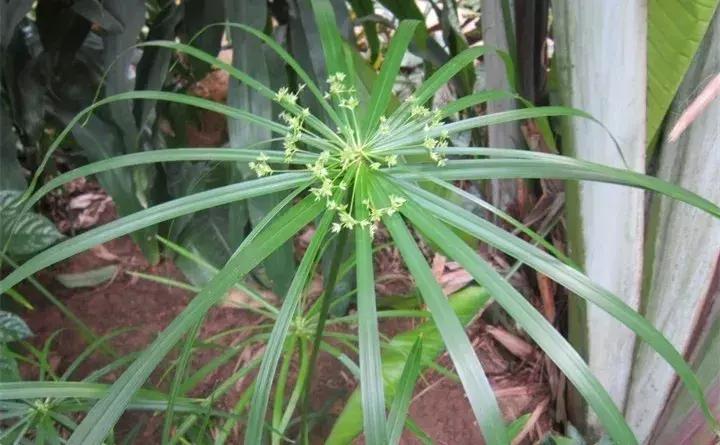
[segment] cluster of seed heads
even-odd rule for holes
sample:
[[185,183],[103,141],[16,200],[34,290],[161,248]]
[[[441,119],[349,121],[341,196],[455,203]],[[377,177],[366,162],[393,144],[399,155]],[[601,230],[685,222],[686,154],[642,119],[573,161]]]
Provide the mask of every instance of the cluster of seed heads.
[[[442,150],[448,146],[449,136],[445,131],[438,135],[436,129],[443,123],[440,111],[433,111],[421,104],[412,95],[408,100],[409,113],[405,113],[404,118],[381,116],[376,128],[367,135],[360,134],[356,111],[359,104],[355,89],[348,85],[346,73],[339,72],[329,76],[327,82],[329,86],[324,98],[333,103],[345,124],[337,129],[337,140],[330,141],[313,163],[305,164],[306,169],[312,174],[316,185],[309,190],[317,200],[325,200],[327,209],[338,213],[338,221],[332,224],[331,230],[337,233],[344,229],[351,230],[357,227],[367,229],[372,237],[382,216],[395,214],[405,202],[405,198],[391,194],[389,207],[375,208],[369,200],[364,200],[362,204],[367,208],[369,217],[357,219],[352,213],[353,204],[351,199],[349,204],[343,199],[352,181],[351,172],[362,164],[373,170],[398,166],[399,156],[393,152],[392,138],[399,134],[414,134],[418,132],[425,134],[422,147],[426,148],[431,159],[440,167],[447,162]],[[306,123],[311,114],[309,109],[298,106],[298,96],[304,85],[295,92],[286,87],[280,88],[273,99],[286,109],[278,116],[288,127],[283,140],[284,156],[285,163],[293,161],[304,139],[318,137]],[[255,161],[249,163],[249,167],[260,177],[271,175],[274,169],[269,165],[267,155],[261,152]]]

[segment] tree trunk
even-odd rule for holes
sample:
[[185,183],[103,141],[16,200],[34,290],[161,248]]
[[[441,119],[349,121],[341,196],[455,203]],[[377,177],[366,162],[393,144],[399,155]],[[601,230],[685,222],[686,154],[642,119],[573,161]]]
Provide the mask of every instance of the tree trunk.
[[[718,306],[720,302],[720,220],[703,212],[667,198],[655,196],[653,200],[648,235],[647,275],[649,279],[645,287],[644,312],[649,321],[664,333],[676,348],[699,365],[707,361],[709,329],[715,323],[717,329]],[[676,142],[666,142],[661,145],[657,176],[701,195],[712,202],[720,202],[720,184],[718,174],[720,167],[720,151],[717,146],[720,139],[720,100],[715,99]],[[641,441],[648,441],[653,427],[671,434],[664,426],[667,422],[657,422],[661,413],[666,407],[666,418],[685,415],[682,411],[673,413],[668,401],[673,387],[677,385],[674,371],[648,345],[639,343],[637,349],[625,415]],[[670,116],[679,116],[707,80],[720,73],[720,13],[716,13],[715,18],[680,88],[672,106]],[[714,374],[707,374],[703,386],[716,385],[720,366],[720,355],[714,355]],[[720,392],[716,388],[714,398],[716,406],[720,403]],[[673,443],[699,444],[704,442],[694,441]],[[701,430],[705,421],[695,425]],[[674,118],[670,118],[669,127],[674,124]],[[719,339],[714,339],[716,349]]]
[[[563,104],[585,110],[601,122],[607,129],[590,120],[576,119],[566,122],[562,136],[563,152],[583,159],[642,172],[645,168],[646,82],[646,2],[641,0],[590,0],[582,2],[559,0],[553,2],[556,50],[554,61],[560,87],[559,95]],[[639,307],[641,293],[644,217],[644,191],[608,184],[582,183],[568,185],[568,224],[572,253],[592,280],[614,293],[634,309]],[[598,308],[582,304],[573,298],[570,309],[570,338],[588,361],[590,367],[619,407],[624,407],[630,375],[635,337],[632,331]],[[577,416],[572,421],[580,426],[586,426],[590,435],[600,430],[592,412],[586,418],[580,408],[585,405],[576,399],[570,399],[570,414]],[[616,138],[622,151],[622,157],[608,132]]]

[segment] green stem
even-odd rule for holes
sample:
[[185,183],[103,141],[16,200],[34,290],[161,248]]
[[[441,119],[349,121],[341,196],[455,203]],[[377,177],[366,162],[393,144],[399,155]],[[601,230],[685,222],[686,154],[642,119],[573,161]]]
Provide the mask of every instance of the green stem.
[[301,407],[301,443],[309,443],[309,431],[307,427],[307,415],[310,405],[310,395],[311,383],[326,323],[328,316],[330,304],[335,287],[347,240],[347,231],[343,230],[338,234],[336,247],[324,292],[321,296],[321,302],[320,311],[313,341],[313,345],[309,363],[309,368],[302,385],[302,389],[303,399]]
[[287,405],[286,409],[279,425],[279,430],[281,434],[284,434],[289,424],[293,414],[302,394],[303,387],[303,383],[309,371],[310,359],[308,344],[304,341],[300,341],[300,365],[296,383]]
[[281,425],[283,413],[282,409],[285,397],[285,391],[291,365],[298,337],[293,335],[289,340],[287,349],[284,356],[283,363],[278,376],[276,385],[273,409],[273,414],[272,423],[273,429],[271,437],[271,441],[272,445],[279,445],[282,438],[280,432],[282,432]]
[[165,416],[162,433],[162,445],[167,444],[170,438],[171,430],[173,424],[174,412],[174,406],[177,398],[183,395],[181,382],[185,379],[187,369],[192,353],[194,341],[205,317],[201,317],[188,332],[176,368],[168,403],[168,407]]

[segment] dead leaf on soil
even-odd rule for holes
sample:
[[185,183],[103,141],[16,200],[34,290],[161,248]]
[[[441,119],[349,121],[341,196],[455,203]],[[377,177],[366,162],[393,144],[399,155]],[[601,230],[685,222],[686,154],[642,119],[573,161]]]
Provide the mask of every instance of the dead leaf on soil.
[[465,287],[473,281],[473,277],[464,269],[460,269],[445,273],[439,280],[445,295],[449,295],[454,293]]
[[528,361],[535,359],[536,353],[534,348],[529,343],[499,327],[488,325],[486,328],[487,332],[499,343],[515,356],[521,359]]

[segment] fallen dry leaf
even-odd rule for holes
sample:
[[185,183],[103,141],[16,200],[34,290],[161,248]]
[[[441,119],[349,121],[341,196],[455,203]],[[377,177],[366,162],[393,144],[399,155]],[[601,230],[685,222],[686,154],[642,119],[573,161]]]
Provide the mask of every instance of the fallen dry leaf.
[[446,257],[440,254],[436,253],[433,258],[432,263],[432,272],[434,277],[439,283],[441,279],[444,272],[446,261]]
[[487,326],[486,330],[493,338],[510,352],[517,357],[527,361],[530,361],[534,359],[536,353],[534,348],[529,343],[499,327],[493,326]]
[[445,295],[449,295],[463,288],[473,281],[473,277],[464,269],[459,269],[454,271],[445,273],[439,280]]
[[538,273],[537,275],[538,281],[538,287],[542,302],[543,312],[547,320],[554,324],[556,316],[554,288],[554,282],[546,276]]

